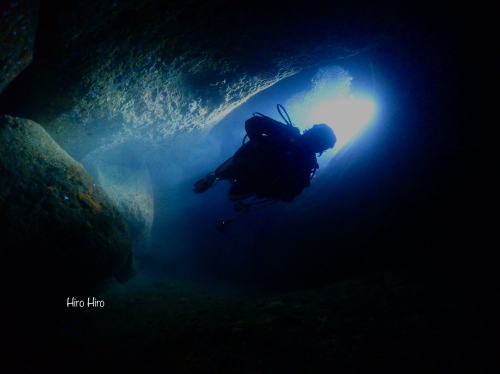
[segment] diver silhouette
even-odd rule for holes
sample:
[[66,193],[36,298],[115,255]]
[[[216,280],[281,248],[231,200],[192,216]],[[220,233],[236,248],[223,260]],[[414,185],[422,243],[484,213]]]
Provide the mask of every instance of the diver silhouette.
[[[333,148],[336,142],[336,137],[332,129],[325,124],[317,124],[301,134],[299,129],[293,125],[285,109],[279,103],[277,107],[286,124],[279,122],[258,112],[245,122],[246,134],[242,145],[233,156],[220,165],[215,171],[208,173],[206,177],[196,182],[193,189],[195,193],[202,193],[212,187],[220,180],[229,180],[232,184],[228,194],[230,200],[247,207],[242,201],[248,198],[261,199],[289,202],[301,193],[304,188],[308,187],[313,176],[318,166],[316,154],[320,155],[328,149]],[[287,118],[282,114],[281,109],[285,112]],[[245,143],[247,136],[250,140]]]

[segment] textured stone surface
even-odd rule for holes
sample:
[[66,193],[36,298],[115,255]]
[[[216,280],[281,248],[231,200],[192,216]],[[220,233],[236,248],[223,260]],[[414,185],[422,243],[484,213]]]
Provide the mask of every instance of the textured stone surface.
[[[135,1],[95,1],[70,0],[44,3],[39,36],[39,57],[25,79],[30,82],[30,90],[9,104],[18,108],[17,115],[33,119],[42,124],[55,140],[74,157],[80,160],[91,152],[108,150],[131,140],[147,149],[163,143],[177,134],[202,129],[208,130],[227,113],[253,95],[282,79],[310,67],[348,57],[381,43],[394,29],[392,8],[381,10],[378,6],[357,4],[302,5],[291,2],[285,6],[258,1],[240,1],[237,6],[230,2],[218,0],[207,1],[167,2],[157,0]],[[378,14],[381,19],[375,19],[372,14]]]
[[154,219],[154,201],[150,175],[148,169],[136,169],[113,165],[104,165],[97,168],[97,179],[99,183],[115,203],[117,208],[124,218],[128,225],[131,236],[133,240],[134,254],[142,253],[146,251],[150,241],[152,228]]
[[35,32],[38,21],[39,5],[39,0],[12,1],[2,0],[0,3],[0,92],[24,69],[31,63],[35,37]]
[[[33,64],[6,89],[0,98],[0,112],[36,120],[66,152],[87,166],[86,160],[92,160],[92,168],[111,158],[122,159],[108,165],[139,167],[132,174],[142,169],[149,152],[187,144],[186,139],[198,138],[228,112],[253,95],[282,79],[308,68],[332,63],[383,43],[403,25],[392,6],[368,5],[361,1],[321,4],[293,2],[283,5],[260,1],[245,0],[235,3],[222,0],[199,1],[125,0],[55,0],[43,2],[40,11],[40,23],[37,32],[37,52]],[[125,216],[134,237],[147,237],[152,223],[152,196],[134,194],[135,187],[115,178],[115,174],[101,168],[101,179]],[[98,208],[89,201],[90,215]]]
[[84,169],[82,165],[74,160],[35,122],[2,115],[0,122],[0,227],[2,262],[2,274],[12,276],[28,287],[49,286],[54,290],[96,282],[117,274],[123,279],[122,269],[131,258],[131,246],[127,226],[111,200],[98,184]]

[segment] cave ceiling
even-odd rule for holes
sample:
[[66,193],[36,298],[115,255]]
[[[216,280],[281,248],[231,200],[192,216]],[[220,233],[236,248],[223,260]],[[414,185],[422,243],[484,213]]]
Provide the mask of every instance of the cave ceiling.
[[[355,2],[315,3],[296,3],[253,1],[168,1],[148,0],[94,1],[73,0],[65,1],[27,1],[18,3],[7,1],[6,10],[20,12],[31,20],[29,24],[37,24],[33,62],[9,86],[0,98],[0,109],[4,112],[34,120],[41,124],[61,146],[77,159],[132,142],[140,149],[152,149],[173,139],[178,135],[211,128],[227,113],[250,97],[282,79],[309,68],[334,63],[382,44],[394,37],[402,25],[400,10],[393,7]],[[6,68],[19,55],[2,53]],[[24,46],[27,56],[31,50],[29,37]],[[12,22],[9,31],[12,35],[19,25]],[[15,69],[7,73],[13,76],[19,72]],[[4,39],[3,50],[9,47]]]

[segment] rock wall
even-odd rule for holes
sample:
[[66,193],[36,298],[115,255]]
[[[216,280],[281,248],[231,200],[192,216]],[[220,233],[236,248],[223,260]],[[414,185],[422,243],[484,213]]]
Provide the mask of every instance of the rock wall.
[[[39,56],[24,79],[30,90],[17,93],[17,100],[5,99],[0,109],[12,108],[16,115],[39,122],[62,147],[78,160],[93,152],[105,151],[131,140],[144,146],[141,151],[153,148],[178,134],[203,129],[209,129],[227,113],[251,96],[280,80],[304,69],[351,56],[379,44],[394,29],[391,8],[381,11],[378,6],[353,3],[323,5],[290,3],[283,5],[260,1],[240,1],[237,5],[223,0],[178,2],[166,2],[158,0],[134,1],[110,1],[56,0],[43,3],[37,50]],[[22,82],[18,82],[18,89],[24,90]],[[383,19],[372,18],[375,12]]]
[[134,243],[133,244],[135,254],[142,254],[147,251],[150,241],[154,218],[154,199],[149,170],[145,168],[141,169],[130,168],[114,165],[102,165],[97,168],[97,179],[100,184],[114,202],[128,224],[129,230]]
[[39,0],[15,1],[6,1],[0,1],[0,92],[23,70],[30,64],[32,59],[36,28],[38,23],[39,5]]
[[123,281],[127,279],[127,266],[131,266],[131,245],[127,226],[110,198],[80,164],[74,160],[35,122],[2,115],[0,123],[0,219],[1,256],[1,271],[16,287],[21,286],[28,288],[45,287],[54,291],[95,283],[114,275]]
[[[403,25],[393,5],[366,4],[362,1],[336,2],[326,5],[319,2],[279,4],[261,0],[244,0],[236,3],[223,0],[198,1],[124,0],[49,0],[41,2],[34,62],[0,95],[0,113],[31,119],[39,123],[67,153],[90,168],[98,168],[102,161],[121,167],[125,162],[108,162],[113,155],[127,155],[127,166],[136,164],[137,170],[130,170],[131,176],[144,170],[144,158],[174,143],[180,147],[196,136],[209,130],[227,113],[253,95],[284,78],[306,69],[349,57],[383,43]],[[94,194],[105,195],[90,179],[84,187],[75,185],[68,169],[80,176],[86,175],[81,166],[52,168],[47,164],[34,165],[27,155],[21,153],[14,169],[9,167],[10,156],[1,162],[9,177],[4,198],[18,218],[29,208],[37,212],[28,223],[37,229],[39,213],[50,226],[45,236],[29,229],[22,219],[14,222],[11,246],[17,246],[23,229],[29,246],[39,241],[58,256],[50,241],[73,243],[74,230],[81,230],[81,223],[69,223],[55,212],[66,210],[71,217],[81,210],[89,219],[79,216],[90,236],[101,245],[115,229],[99,232],[92,220],[100,220],[105,210]],[[0,31],[5,31],[0,50],[0,66],[6,66],[0,74],[0,80],[9,81],[28,63],[32,52],[32,38],[37,17],[37,1],[8,2],[3,9]],[[148,237],[153,217],[152,195],[135,195],[135,186],[118,185],[113,176],[102,169],[100,178],[117,201],[117,206],[126,216],[136,243]],[[123,261],[121,253],[114,258],[95,278],[115,273],[113,266]],[[50,178],[52,173],[71,185],[63,189],[50,184],[43,178]],[[28,170],[33,167],[39,172],[31,175],[27,172],[19,176],[12,170]],[[29,123],[22,120],[9,120],[5,123]],[[26,193],[21,186],[35,186]],[[84,251],[86,240],[76,252]],[[123,222],[107,217],[104,221]],[[120,217],[113,209],[112,217]],[[3,232],[10,233],[9,225]]]

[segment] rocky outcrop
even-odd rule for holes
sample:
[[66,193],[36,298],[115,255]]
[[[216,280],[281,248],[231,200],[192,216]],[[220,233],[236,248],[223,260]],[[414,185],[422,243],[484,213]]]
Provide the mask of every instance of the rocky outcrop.
[[38,22],[39,4],[39,0],[17,1],[2,1],[0,4],[0,92],[23,70],[30,64],[32,59],[35,36],[35,32]]
[[[101,1],[66,0],[44,3],[39,34],[38,58],[25,78],[31,88],[14,102],[4,103],[0,110],[15,107],[17,115],[33,119],[42,125],[60,145],[79,161],[91,152],[102,152],[131,141],[143,146],[137,149],[138,154],[162,144],[176,135],[202,129],[208,130],[227,113],[253,95],[282,79],[308,68],[351,56],[379,44],[393,28],[391,8],[384,12],[374,5],[348,4],[331,3],[328,7],[289,3],[285,6],[261,1],[239,1],[238,6],[223,0],[176,2],[166,2],[158,0],[132,1]],[[374,22],[372,13],[385,14]],[[17,88],[23,89],[20,81]]]
[[149,170],[147,168],[139,169],[114,165],[102,165],[96,168],[98,182],[108,194],[113,201],[127,223],[133,242],[134,254],[143,254],[147,249],[150,241],[154,218],[154,201]]
[[3,115],[0,120],[0,229],[2,262],[0,266],[2,274],[18,280],[17,287],[21,284],[27,288],[46,286],[55,291],[94,283],[114,275],[122,281],[127,279],[127,271],[131,270],[131,245],[127,226],[110,198],[80,164],[74,160],[35,122]]
[[[227,113],[252,96],[282,79],[309,68],[333,63],[337,60],[352,56],[383,43],[403,26],[393,5],[366,4],[361,1],[322,4],[291,2],[285,5],[261,0],[243,0],[236,3],[223,0],[171,2],[160,0],[55,0],[41,2],[36,52],[34,62],[0,95],[0,113],[31,119],[39,123],[62,148],[78,161],[92,160],[92,168],[103,164],[128,167],[131,175],[142,172],[149,158],[172,145],[181,148],[210,130]],[[30,245],[39,241],[57,257],[59,249],[53,249],[52,240],[61,248],[75,236],[79,238],[85,233],[105,247],[106,237],[119,238],[109,226],[103,233],[93,221],[122,222],[115,210],[106,210],[99,199],[103,193],[89,182],[84,186],[56,187],[45,180],[53,175],[56,181],[64,180],[73,183],[72,174],[80,175],[81,165],[70,168],[33,164],[26,154],[21,154],[15,168],[9,168],[10,158],[1,159],[10,180],[1,196],[12,205],[14,214],[20,217],[24,204],[36,213],[29,221],[37,231],[30,231],[20,218],[1,232],[14,232],[10,245],[17,246],[20,228],[26,231],[26,240]],[[100,179],[127,221],[137,244],[147,242],[153,219],[153,200],[151,195],[136,192],[137,187],[109,169],[101,169]],[[122,260],[122,249],[103,249],[102,253],[120,252],[94,278],[115,273]],[[41,179],[34,188],[27,173],[19,183],[14,170],[27,170],[32,167],[43,170],[29,177]],[[7,2],[12,9],[21,10],[20,16],[27,18],[33,12],[24,8],[31,1]],[[2,59],[6,47],[10,48],[7,61],[21,61],[11,45],[22,46],[18,39],[15,44],[2,44]],[[25,25],[13,22],[7,24],[9,35],[20,34]],[[74,252],[79,253],[87,248],[84,239],[78,239]],[[58,212],[71,215],[71,221],[61,218]],[[91,259],[84,268],[93,267]],[[127,162],[113,159],[127,157]],[[9,120],[5,123],[28,123]],[[105,219],[103,211],[112,215]],[[40,213],[45,218],[38,222]],[[7,219],[10,213],[1,213]],[[84,227],[78,223],[83,219]]]

